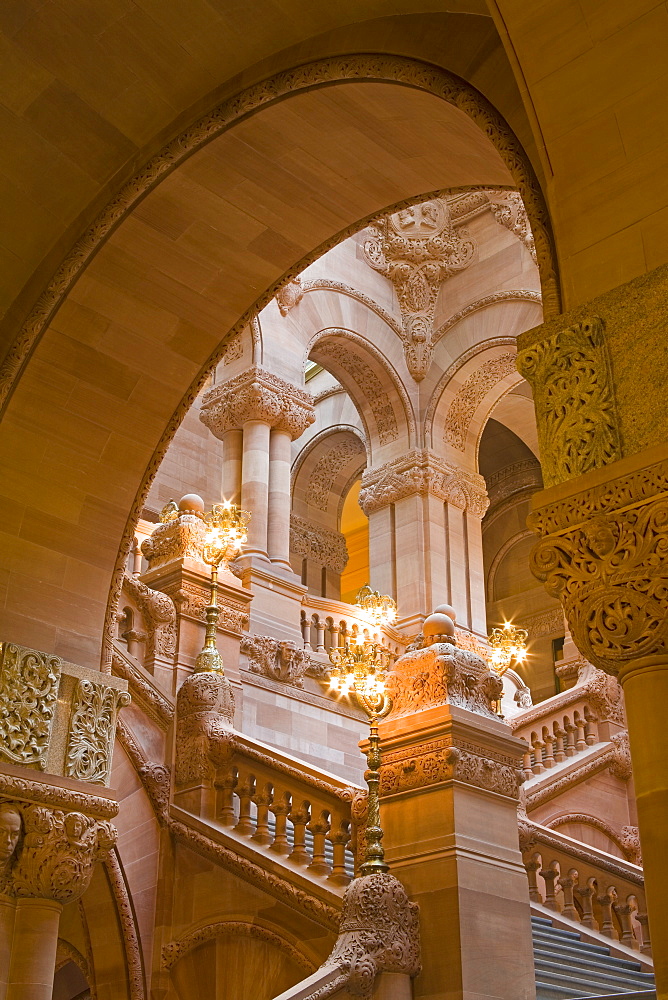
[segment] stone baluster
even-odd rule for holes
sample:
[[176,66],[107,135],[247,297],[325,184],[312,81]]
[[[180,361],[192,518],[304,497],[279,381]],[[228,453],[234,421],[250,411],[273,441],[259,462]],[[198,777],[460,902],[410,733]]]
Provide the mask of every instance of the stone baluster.
[[635,918],[641,929],[641,938],[640,953],[652,956],[652,948],[650,934],[648,914],[637,912]]
[[559,877],[560,873],[558,864],[554,862],[549,868],[543,869],[539,872],[545,883],[545,895],[544,906],[556,912],[560,912],[556,897],[556,881]]
[[330,828],[330,824],[328,814],[323,811],[317,821],[312,820],[308,827],[313,836],[313,858],[307,869],[315,874],[322,875],[328,875],[330,872],[330,867],[325,856],[325,840]]
[[543,773],[546,769],[543,763],[543,758],[544,744],[536,734],[532,734],[532,744],[534,751],[534,756],[533,773],[536,775]]
[[586,749],[587,745],[585,737],[585,722],[577,712],[574,715],[574,723],[576,727],[576,736],[575,745],[577,753],[581,753]]
[[331,649],[339,649],[340,632],[341,630],[340,626],[333,622],[330,630],[331,642]]
[[345,859],[346,847],[350,840],[350,831],[341,827],[338,831],[329,833],[328,838],[333,848],[333,860],[331,872],[327,880],[337,885],[346,885],[351,880],[345,870]]
[[275,817],[275,833],[273,842],[270,846],[270,850],[281,855],[289,855],[291,850],[287,837],[287,819],[291,808],[289,795],[286,792],[282,799],[273,802],[270,808]]
[[555,762],[560,763],[566,759],[566,750],[565,743],[567,736],[566,730],[555,724]]
[[311,623],[309,618],[303,610],[301,616],[301,626],[304,650],[312,651],[311,638]]
[[267,845],[271,844],[274,838],[269,830],[268,821],[269,808],[272,802],[273,795],[269,786],[262,792],[256,792],[252,799],[257,808],[256,827],[255,831],[252,835],[250,839],[260,844]]
[[527,875],[529,887],[529,896],[532,901],[542,904],[543,898],[538,887],[537,880],[537,874],[542,867],[542,863],[540,859],[533,859],[524,863],[524,865]]
[[223,827],[234,827],[236,820],[234,805],[234,793],[238,780],[236,774],[231,772],[222,779],[215,782],[215,787],[218,793],[218,806],[217,810],[218,820]]
[[245,835],[249,835],[253,833],[256,828],[251,815],[251,805],[253,797],[255,793],[255,784],[253,778],[249,777],[242,784],[237,786],[236,792],[239,800],[239,818],[234,828],[235,832]]
[[305,846],[305,837],[306,827],[310,819],[310,806],[304,802],[300,808],[294,810],[294,802],[293,808],[288,817],[289,821],[293,824],[294,837],[293,838],[293,848],[288,857],[292,861],[298,864],[306,864],[312,860]]
[[578,881],[578,873],[576,869],[571,869],[566,877],[559,877],[559,884],[563,893],[563,907],[562,912],[563,916],[575,921],[580,921],[580,916],[574,903],[574,897],[573,890]]
[[133,545],[132,556],[132,574],[134,577],[141,575],[142,563],[142,554],[138,539],[135,537]]
[[577,728],[570,719],[566,723],[565,727],[567,735],[566,754],[567,757],[572,757],[577,753],[576,746],[576,740]]
[[597,716],[591,713],[589,709],[585,706],[585,741],[588,746],[592,746],[599,742],[598,725],[598,720]]
[[543,728],[543,741],[545,749],[544,748],[543,762],[546,769],[549,769],[553,767],[555,762],[554,751],[554,746],[555,738],[553,733],[546,727]]
[[320,615],[315,615],[316,639],[316,652],[323,653],[326,651],[324,638],[325,632],[325,622]]
[[621,933],[619,937],[620,943],[632,949],[639,950],[639,944],[634,933],[632,919],[632,915],[634,911],[635,907],[630,903],[619,904],[615,903],[613,909],[618,919],[621,929]]
[[530,748],[525,753],[523,759],[523,773],[525,780],[529,780],[533,776],[532,761],[532,754]]
[[593,904],[593,898],[596,892],[595,880],[589,878],[587,886],[575,889],[581,901],[582,911],[581,923],[585,926],[594,930],[598,930],[598,923],[594,917]]
[[619,936],[614,926],[612,907],[617,897],[614,887],[608,887],[607,892],[597,897],[597,900],[601,909],[601,916],[600,933],[614,940],[618,940]]

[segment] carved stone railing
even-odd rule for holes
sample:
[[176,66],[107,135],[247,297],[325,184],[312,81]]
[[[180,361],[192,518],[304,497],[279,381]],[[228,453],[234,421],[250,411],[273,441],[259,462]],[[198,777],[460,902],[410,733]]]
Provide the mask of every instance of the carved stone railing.
[[583,926],[644,955],[651,955],[651,945],[648,925],[643,873],[640,867],[583,844],[553,830],[520,817],[520,845],[528,878],[531,900]]
[[315,653],[326,654],[332,649],[343,645],[346,640],[350,641],[361,635],[379,644],[393,657],[405,652],[406,637],[396,629],[389,627],[378,628],[370,625],[368,619],[357,613],[352,605],[308,594],[304,598],[302,603],[301,624],[304,649]]

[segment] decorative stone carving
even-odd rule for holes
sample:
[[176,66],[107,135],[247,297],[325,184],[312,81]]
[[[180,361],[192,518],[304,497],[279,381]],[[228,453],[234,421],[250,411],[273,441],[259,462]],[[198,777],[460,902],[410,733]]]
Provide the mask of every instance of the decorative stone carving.
[[52,899],[64,904],[78,898],[88,886],[95,861],[104,859],[115,843],[116,830],[108,821],[93,819],[81,812],[67,812],[35,804],[22,804],[20,808],[23,820],[23,839],[12,866],[9,883],[9,892],[20,897],[34,897]]
[[605,322],[596,316],[564,329],[520,352],[517,358],[518,369],[532,385],[536,410],[543,472],[546,488],[615,461],[621,457],[621,447],[609,358],[604,334]]
[[637,865],[642,867],[642,853],[638,826],[626,825],[622,827],[620,839],[622,848],[628,860]]
[[244,352],[243,332],[237,332],[226,341],[221,357],[222,364],[226,366],[241,358]]
[[360,505],[367,516],[379,509],[412,495],[418,494],[422,495],[431,494],[478,517],[483,517],[489,503],[483,477],[476,474],[470,474],[445,462],[427,449],[414,451],[379,468],[367,470],[363,476],[359,499]]
[[290,523],[290,547],[292,551],[320,565],[325,566],[336,573],[342,573],[348,561],[348,554],[345,538],[340,532],[327,529],[312,523],[292,513]]
[[489,193],[489,199],[491,210],[498,223],[511,232],[515,234],[531,255],[536,264],[537,258],[535,244],[527,214],[520,194],[516,191],[507,191],[502,193]]
[[242,638],[240,652],[247,656],[250,670],[297,687],[302,687],[304,674],[312,667],[310,657],[304,649],[297,649],[293,641],[281,641],[270,637],[254,635]]
[[[329,329],[326,340],[318,343],[317,356],[325,361],[329,360],[349,375],[358,387],[373,416],[380,443],[387,444],[397,439],[399,435],[397,421],[391,400],[381,381],[368,363],[359,355],[350,349],[350,343],[344,345],[331,339],[338,331]],[[350,340],[349,331],[341,331],[341,335]]]
[[623,691],[617,679],[607,674],[582,658],[579,663],[578,680],[577,686],[587,698],[591,708],[595,713],[599,720],[610,721],[623,725],[625,721]]
[[419,905],[409,901],[403,885],[393,876],[388,873],[362,876],[352,881],[345,890],[338,937],[331,954],[323,965],[323,969],[339,967],[346,975],[345,988],[352,996],[371,997],[376,976],[382,972],[404,973],[414,978],[420,971]]
[[177,638],[176,621],[176,612],[173,601],[167,594],[149,587],[137,578],[126,574],[123,585],[125,591],[134,599],[143,615],[147,630],[147,640],[146,657],[149,662],[153,662],[156,656],[167,659],[174,658]]
[[7,881],[13,857],[19,842],[22,831],[22,817],[19,805],[14,802],[0,800],[0,892],[7,892]]
[[521,619],[519,623],[529,634],[530,639],[535,639],[550,636],[559,636],[564,634],[565,628],[563,609],[559,606],[550,611],[534,615]]
[[114,674],[127,680],[131,689],[132,695],[141,702],[142,708],[150,718],[158,724],[161,729],[166,730],[175,712],[172,703],[155,688],[130,661],[115,653],[113,657],[112,664]]
[[65,767],[67,776],[95,783],[108,784],[117,716],[119,709],[130,703],[130,694],[81,677],[77,682],[72,707]]
[[164,946],[162,952],[162,968],[167,970],[173,967],[181,958],[199,945],[222,936],[231,936],[252,937],[266,942],[279,949],[308,976],[314,972],[314,966],[300,951],[276,933],[257,924],[241,921],[224,920],[212,922],[189,933],[177,941],[173,941]]
[[216,437],[222,438],[226,431],[241,428],[248,420],[262,420],[274,428],[288,431],[294,441],[315,419],[312,397],[309,393],[256,366],[234,378],[213,387],[202,397],[200,419]]
[[499,357],[488,360],[469,376],[457,393],[449,408],[445,421],[444,441],[460,452],[466,451],[468,430],[476,410],[486,395],[504,378],[511,374],[516,373],[515,354],[508,353]]
[[[174,594],[174,600],[178,607],[180,616],[181,615],[206,623],[206,608],[210,605],[211,593],[210,587],[186,582]],[[218,628],[239,635],[249,626],[249,614],[246,606],[227,597],[221,597],[219,593],[219,611]]]
[[62,663],[59,657],[6,642],[0,645],[0,756],[16,764],[44,769],[50,740],[58,694]]
[[612,736],[612,742],[614,747],[612,759],[609,765],[609,770],[612,775],[624,781],[629,780],[632,776],[632,764],[628,732],[625,730]]
[[397,659],[387,680],[387,689],[393,701],[392,717],[400,717],[438,705],[451,704],[490,718],[497,718],[494,705],[502,693],[502,684],[500,678],[490,670],[485,660],[468,650],[460,649],[452,643],[442,642],[405,654]]
[[490,502],[490,508],[499,504],[514,494],[530,489],[534,492],[542,488],[543,484],[540,466],[537,460],[529,459],[509,465],[488,477],[486,481]]
[[[142,952],[134,907],[131,900],[125,876],[117,856],[117,851],[109,851],[104,863],[106,873],[114,899],[116,909],[119,919],[125,956],[129,989],[129,1000],[146,1000],[146,994]],[[97,1000],[94,996],[90,1000]]]
[[451,736],[414,747],[384,754],[380,786],[381,795],[385,796],[447,781],[456,780],[516,799],[523,777],[514,759],[506,755],[494,753],[471,744],[459,742],[455,746]]
[[232,729],[234,718],[234,698],[231,686],[227,678],[217,672],[200,672],[191,674],[183,683],[177,695],[176,762],[175,776],[178,785],[197,784],[213,778],[216,767],[226,762],[232,754]]
[[321,290],[334,291],[352,298],[366,306],[383,320],[397,335],[401,336],[401,327],[394,317],[381,306],[372,298],[362,291],[342,282],[323,277],[311,279],[302,279],[302,287],[304,292]]
[[289,311],[300,303],[304,294],[301,278],[298,276],[287,282],[278,289],[275,296],[280,313],[285,318]]
[[449,275],[467,268],[474,258],[475,246],[471,238],[464,238],[451,224],[449,207],[446,198],[437,198],[403,209],[391,215],[378,218],[369,228],[369,237],[364,244],[364,254],[368,264],[392,281],[398,297],[403,323],[403,340],[407,366],[415,381],[423,380],[428,370],[433,352],[433,322],[436,300],[442,281]]
[[195,511],[181,511],[173,518],[158,524],[149,538],[145,539],[141,546],[142,553],[148,561],[150,570],[160,567],[174,560],[186,558],[202,562],[202,548],[206,529],[201,516]]
[[[332,494],[335,481],[345,467],[355,458],[362,463],[366,458],[366,451],[361,441],[353,436],[340,442],[330,449],[318,461],[310,474],[306,489],[305,499],[306,504],[326,513],[332,500]],[[336,500],[337,505],[340,498],[336,493]]]

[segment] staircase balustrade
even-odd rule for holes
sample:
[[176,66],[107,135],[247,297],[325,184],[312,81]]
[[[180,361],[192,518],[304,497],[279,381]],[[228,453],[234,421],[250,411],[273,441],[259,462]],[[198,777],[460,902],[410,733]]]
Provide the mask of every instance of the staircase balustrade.
[[404,653],[406,638],[392,626],[380,628],[371,624],[362,614],[356,614],[351,605],[306,594],[301,613],[301,626],[304,648],[315,653],[328,654],[330,650],[342,647],[346,641],[355,642],[361,635],[364,639],[378,643],[392,658]]

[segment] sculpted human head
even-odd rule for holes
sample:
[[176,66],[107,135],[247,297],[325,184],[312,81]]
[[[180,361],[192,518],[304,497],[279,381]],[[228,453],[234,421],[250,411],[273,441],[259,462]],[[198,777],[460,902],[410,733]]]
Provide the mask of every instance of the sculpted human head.
[[15,851],[22,829],[22,818],[18,807],[10,803],[0,803],[0,865],[7,864]]

